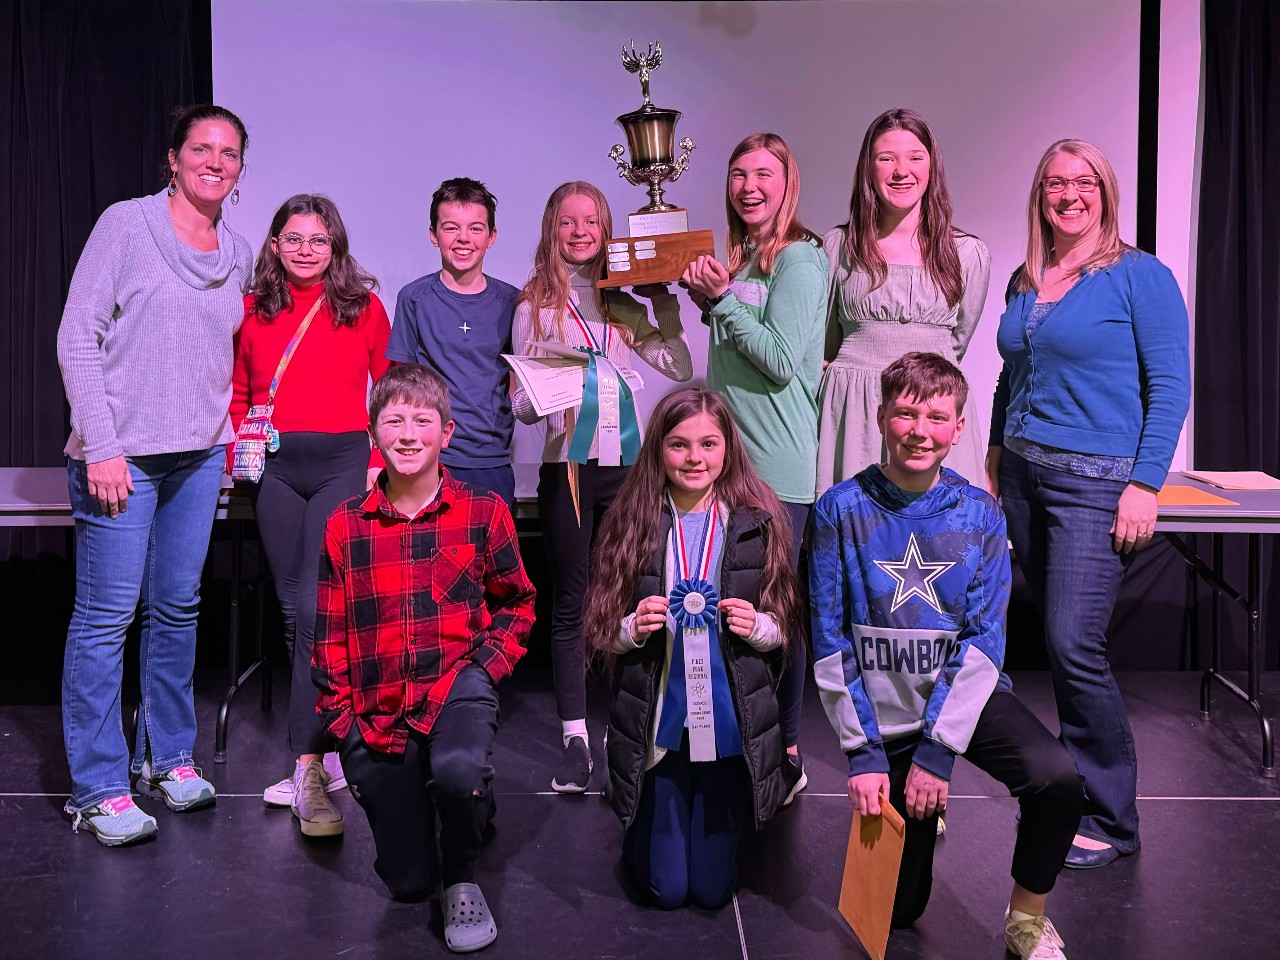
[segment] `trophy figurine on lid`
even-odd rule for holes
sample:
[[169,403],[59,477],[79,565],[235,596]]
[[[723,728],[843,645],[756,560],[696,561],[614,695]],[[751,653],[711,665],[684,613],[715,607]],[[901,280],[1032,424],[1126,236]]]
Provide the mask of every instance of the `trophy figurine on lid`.
[[628,72],[639,74],[643,98],[642,107],[615,119],[625,132],[632,162],[624,161],[625,147],[615,143],[608,156],[617,164],[619,176],[632,185],[647,185],[650,203],[628,217],[630,236],[608,240],[608,277],[597,282],[597,287],[606,287],[677,281],[688,264],[701,255],[714,255],[713,231],[689,231],[685,209],[665,202],[663,184],[676,181],[688,167],[690,152],[696,147],[688,136],[678,142],[682,153],[675,157],[675,127],[683,113],[655,106],[650,99],[650,72],[661,66],[663,54],[660,44],[654,41],[643,54],[623,46],[622,61]]

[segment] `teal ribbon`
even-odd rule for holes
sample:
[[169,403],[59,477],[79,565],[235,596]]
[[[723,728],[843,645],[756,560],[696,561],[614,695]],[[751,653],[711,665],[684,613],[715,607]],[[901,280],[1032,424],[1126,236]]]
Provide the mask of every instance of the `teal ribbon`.
[[[597,357],[604,357],[603,352],[587,347],[577,347],[587,355],[588,362],[582,401],[567,458],[576,463],[585,464],[589,459],[591,446],[599,423],[599,391]],[[618,380],[620,404],[620,440],[622,464],[628,466],[633,464],[638,456],[641,444],[639,421],[634,401],[633,392],[620,374]]]

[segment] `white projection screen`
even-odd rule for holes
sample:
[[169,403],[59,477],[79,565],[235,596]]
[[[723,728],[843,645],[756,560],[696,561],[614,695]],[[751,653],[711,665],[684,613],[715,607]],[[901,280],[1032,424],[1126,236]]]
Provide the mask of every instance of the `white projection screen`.
[[[992,280],[984,314],[965,362],[984,431],[1000,361],[993,342],[1007,278],[1024,254],[1026,201],[1036,161],[1049,142],[1068,136],[1092,140],[1110,157],[1122,185],[1122,235],[1134,239],[1139,65],[1139,0],[848,0],[844,2],[561,3],[344,0],[212,0],[215,99],[245,119],[251,137],[241,203],[228,211],[231,224],[259,246],[276,206],[294,192],[320,192],[334,197],[348,226],[355,255],[381,282],[380,294],[390,312],[401,285],[440,266],[427,235],[429,198],[442,179],[465,175],[484,181],[498,198],[498,239],[486,262],[486,272],[520,286],[528,275],[545,200],[554,187],[570,178],[594,181],[610,199],[617,232],[625,231],[625,215],[645,203],[644,191],[619,179],[607,151],[623,137],[613,118],[640,106],[639,83],[621,67],[621,45],[659,40],[666,56],[651,80],[653,102],[685,113],[677,132],[697,142],[689,168],[667,197],[688,209],[690,227],[714,229],[721,254],[725,243],[724,178],[729,151],[745,134],[770,129],[789,140],[801,164],[801,219],[819,234],[846,218],[853,164],[866,125],[885,108],[908,105],[926,117],[940,143],[957,225],[984,238],[993,255]],[[705,370],[706,332],[690,302],[681,299],[697,372]],[[520,427],[515,460],[527,463],[540,459],[539,432]],[[641,405],[650,408],[668,385],[654,373]]]

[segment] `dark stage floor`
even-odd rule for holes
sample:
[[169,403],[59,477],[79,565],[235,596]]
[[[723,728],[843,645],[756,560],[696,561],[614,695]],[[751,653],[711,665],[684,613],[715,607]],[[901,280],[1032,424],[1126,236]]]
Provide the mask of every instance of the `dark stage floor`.
[[[346,792],[338,794],[348,830],[340,842],[303,842],[288,811],[264,809],[260,790],[287,771],[283,704],[263,714],[251,686],[233,710],[229,763],[211,764],[217,675],[199,677],[201,732],[198,754],[221,793],[216,809],[185,815],[170,814],[158,801],[141,800],[161,823],[157,840],[133,849],[106,850],[86,834],[73,835],[61,808],[68,787],[56,706],[0,707],[0,956],[19,958],[407,958],[447,956],[430,906],[391,903],[371,868],[372,846],[364,816]],[[864,956],[835,908],[850,815],[841,753],[811,690],[803,741],[810,788],[743,851],[737,902],[718,912],[649,910],[629,900],[618,863],[618,824],[602,796],[561,797],[548,792],[558,741],[548,674],[535,663],[505,685],[497,757],[500,808],[495,833],[483,856],[482,883],[501,931],[485,958],[828,958]],[[1141,757],[1143,851],[1098,872],[1063,874],[1050,908],[1072,959],[1273,957],[1280,938],[1280,785],[1257,777],[1257,727],[1249,711],[1219,694],[1212,723],[1198,720],[1196,675],[1165,673],[1122,676]],[[914,930],[893,935],[891,958],[1004,958],[999,929],[1007,894],[1016,805],[986,776],[961,763],[957,769],[931,906]],[[1053,716],[1045,675],[1015,675],[1016,688],[1044,718]],[[603,783],[597,749],[596,789]]]

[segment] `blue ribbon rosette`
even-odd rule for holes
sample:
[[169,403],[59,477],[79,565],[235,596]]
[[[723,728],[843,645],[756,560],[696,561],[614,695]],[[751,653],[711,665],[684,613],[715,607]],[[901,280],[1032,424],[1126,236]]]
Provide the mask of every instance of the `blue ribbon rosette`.
[[683,629],[708,629],[711,643],[717,642],[717,611],[719,599],[713,586],[709,581],[699,578],[685,578],[675,585],[669,597],[669,609],[677,628],[677,642],[683,641]]

